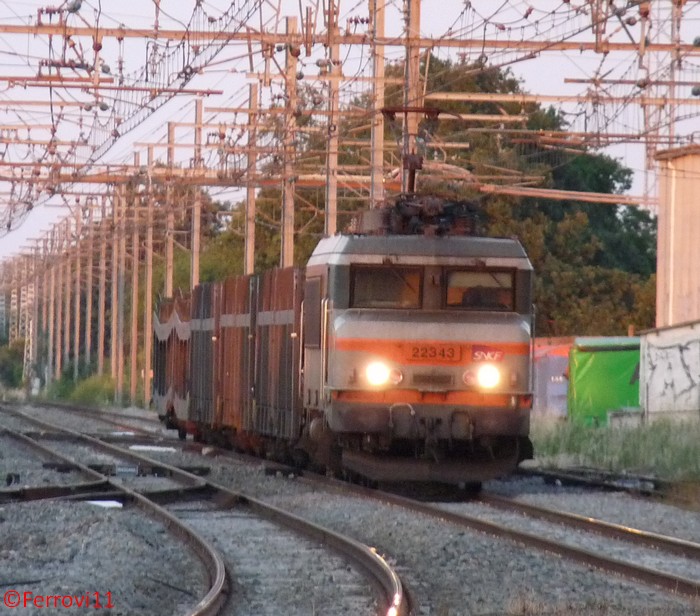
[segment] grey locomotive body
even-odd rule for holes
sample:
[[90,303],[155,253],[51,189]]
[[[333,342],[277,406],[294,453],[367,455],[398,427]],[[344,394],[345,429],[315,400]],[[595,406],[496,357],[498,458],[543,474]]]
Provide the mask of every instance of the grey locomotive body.
[[408,236],[338,236],[321,241],[307,264],[303,312],[303,396],[309,415],[308,434],[319,443],[340,443],[341,467],[378,480],[433,480],[457,482],[480,480],[512,470],[520,459],[529,454],[529,413],[532,399],[531,352],[532,319],[531,300],[532,266],[517,240],[453,236]]

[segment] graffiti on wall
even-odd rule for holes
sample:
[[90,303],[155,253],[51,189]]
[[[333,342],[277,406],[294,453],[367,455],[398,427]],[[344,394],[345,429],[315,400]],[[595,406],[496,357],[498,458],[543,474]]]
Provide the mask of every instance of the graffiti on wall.
[[700,340],[687,340],[681,343],[655,346],[647,341],[643,355],[645,366],[644,373],[645,381],[642,385],[645,409],[648,413],[661,412],[691,411],[700,409]]

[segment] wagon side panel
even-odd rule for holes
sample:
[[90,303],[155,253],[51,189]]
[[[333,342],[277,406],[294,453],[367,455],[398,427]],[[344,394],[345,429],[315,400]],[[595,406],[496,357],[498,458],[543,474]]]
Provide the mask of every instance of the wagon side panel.
[[241,430],[250,401],[251,386],[252,342],[250,292],[251,276],[239,276],[226,280],[223,286],[222,309],[220,321],[220,349],[218,366],[220,390],[220,405],[219,422],[220,426],[236,431]]
[[211,425],[213,420],[213,393],[214,385],[212,336],[214,335],[214,303],[216,299],[215,285],[209,283],[201,285],[194,289],[193,294],[191,329],[191,385],[190,420],[203,425]]
[[292,439],[299,435],[301,416],[300,389],[299,385],[301,304],[303,287],[303,273],[295,267],[268,271],[260,277],[257,299],[255,334],[255,356],[254,407],[251,416],[253,422],[250,428],[268,436]]

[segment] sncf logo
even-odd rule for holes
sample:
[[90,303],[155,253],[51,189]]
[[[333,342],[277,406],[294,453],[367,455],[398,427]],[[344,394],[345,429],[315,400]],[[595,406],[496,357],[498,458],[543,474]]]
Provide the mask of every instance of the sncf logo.
[[485,361],[498,362],[502,361],[504,356],[504,351],[491,347],[480,345],[474,345],[472,348],[472,361],[477,362]]

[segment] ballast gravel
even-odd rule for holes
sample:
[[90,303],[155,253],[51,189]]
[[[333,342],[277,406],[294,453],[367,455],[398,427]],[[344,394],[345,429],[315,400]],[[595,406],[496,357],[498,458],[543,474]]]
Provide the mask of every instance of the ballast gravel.
[[[147,616],[184,614],[206,594],[204,568],[184,545],[169,534],[164,527],[138,510],[100,507],[86,502],[34,502],[0,506],[0,592],[4,597],[28,599],[27,606],[13,609],[6,603],[0,606],[0,613],[27,616],[56,616],[74,613],[87,613],[99,616]],[[34,603],[32,597],[73,597],[57,607],[50,599]],[[79,601],[89,601],[90,609],[76,607]]]
[[67,472],[59,472],[51,467],[51,458],[43,457],[40,453],[11,437],[0,434],[0,495],[6,491],[12,491],[22,488],[30,488],[51,485],[64,485],[84,483],[92,480],[78,470]]
[[377,613],[374,590],[354,568],[325,547],[249,513],[242,507],[219,511],[178,504],[168,509],[199,533],[207,537],[224,558],[234,584],[226,613],[221,616],[305,616],[315,614],[350,614],[354,616],[371,616]]
[[586,614],[602,602],[607,606],[607,614],[629,614],[630,607],[640,614],[652,607],[659,614],[688,614],[688,603],[666,594],[604,574],[510,542],[469,531],[391,506],[378,506],[374,503],[338,497],[342,502],[332,502],[325,494],[307,495],[301,497],[281,497],[274,499],[277,506],[294,509],[297,513],[374,546],[390,559],[421,603],[421,614],[510,613],[520,602],[531,602],[553,611],[565,609],[567,613]]
[[[550,555],[481,533],[465,530],[448,523],[391,506],[310,486],[299,481],[266,475],[264,465],[210,458],[188,453],[148,452],[149,456],[177,465],[210,465],[213,480],[270,503],[376,548],[395,568],[418,603],[417,614],[424,616],[500,615],[519,616],[580,614],[594,616],[700,616],[700,604]],[[547,486],[534,482],[530,485],[514,482],[491,482],[485,487],[529,502],[571,511],[690,540],[698,540],[698,515],[694,513],[644,502],[621,495]],[[248,561],[253,575],[262,580],[280,575],[273,561],[264,554]],[[299,570],[312,569],[318,558],[300,549],[298,556]],[[214,532],[223,541],[225,530],[235,522],[222,516],[222,528]],[[283,581],[305,592],[303,584],[294,576]],[[278,599],[271,595],[268,601],[255,606],[274,605]],[[152,612],[155,616],[171,612],[157,610]]]
[[[157,436],[171,436],[162,424],[156,423],[158,419],[156,413],[134,408],[109,410],[91,409],[90,414],[74,414],[65,409],[58,407],[23,406],[19,409],[25,414],[46,422],[71,430],[98,435],[105,434],[112,434],[116,432],[145,431]],[[121,425],[116,425],[111,422],[117,422]]]
[[669,535],[678,538],[700,543],[700,513],[684,510],[648,499],[635,498],[623,492],[596,491],[582,488],[552,485],[537,477],[521,477],[515,476],[509,479],[485,484],[485,489],[530,504],[546,507],[556,507],[576,514],[604,519],[609,522],[630,526],[645,531]]
[[[700,605],[686,599],[510,542],[467,530],[392,506],[382,504],[311,487],[301,482],[264,474],[264,466],[212,458],[210,462],[212,479],[284,509],[376,548],[396,569],[420,605],[418,613],[422,616],[503,615],[576,614],[596,616],[681,616],[700,615]],[[175,464],[201,463],[201,457],[182,453],[153,453],[160,459]],[[640,510],[632,517],[643,516],[644,503],[630,499],[619,512]],[[683,518],[689,529],[697,524],[696,514],[674,510],[676,518]],[[552,493],[550,506],[566,509],[564,504],[556,504],[556,493]],[[588,493],[589,500],[596,501],[599,493]],[[676,527],[684,524],[676,519]],[[604,517],[599,510],[597,517]]]

